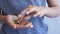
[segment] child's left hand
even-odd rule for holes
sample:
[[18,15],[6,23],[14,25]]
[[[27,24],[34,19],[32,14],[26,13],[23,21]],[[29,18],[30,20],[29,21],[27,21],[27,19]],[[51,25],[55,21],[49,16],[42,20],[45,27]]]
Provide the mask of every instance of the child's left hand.
[[35,6],[30,6],[28,7],[22,11],[19,15],[19,17],[21,17],[25,15],[26,13],[27,15],[33,12],[35,12],[37,13],[32,16],[37,17],[37,16],[41,17],[47,14],[47,11],[45,7]]

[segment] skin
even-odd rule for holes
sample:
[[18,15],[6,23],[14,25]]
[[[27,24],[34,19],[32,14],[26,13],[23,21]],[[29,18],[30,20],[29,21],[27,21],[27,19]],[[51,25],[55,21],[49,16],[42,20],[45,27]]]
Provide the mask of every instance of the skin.
[[[31,5],[22,11],[18,16],[19,17],[23,18],[25,13],[28,15],[29,14],[33,12],[34,11],[36,11],[36,14],[32,15],[35,17],[39,16],[38,17],[46,16],[50,18],[57,17],[58,16],[60,12],[59,13],[60,9],[60,8],[58,4],[57,0],[47,0],[48,4],[49,7],[37,6],[31,6]],[[29,26],[26,26],[29,24],[25,25],[21,26],[22,25],[14,24],[14,23],[12,19],[13,19],[13,15],[10,15],[6,16],[0,15],[0,22],[5,21],[6,21],[9,26],[15,29],[24,28],[29,28]],[[38,8],[38,9],[37,10],[37,8]],[[28,11],[28,12],[27,13],[27,11]],[[10,19],[9,20],[9,18],[10,18]]]

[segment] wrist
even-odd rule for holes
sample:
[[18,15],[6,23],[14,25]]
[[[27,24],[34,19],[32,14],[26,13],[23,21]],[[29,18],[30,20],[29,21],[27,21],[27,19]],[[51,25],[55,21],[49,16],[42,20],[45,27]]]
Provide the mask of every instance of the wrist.
[[50,8],[47,7],[45,11],[45,16],[49,16],[48,15],[50,11]]
[[2,22],[6,21],[6,16],[2,15],[0,15],[0,22]]

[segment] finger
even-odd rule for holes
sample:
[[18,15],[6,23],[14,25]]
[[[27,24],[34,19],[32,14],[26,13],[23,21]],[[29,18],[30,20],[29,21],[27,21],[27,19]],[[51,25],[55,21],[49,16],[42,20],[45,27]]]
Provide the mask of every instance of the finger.
[[33,7],[31,6],[28,7],[21,12],[21,13],[17,16],[21,18],[21,20],[22,20],[26,13],[28,11]]
[[45,16],[44,15],[48,12],[41,12],[40,16],[39,17]]
[[32,8],[27,12],[25,13],[28,14],[36,10],[34,9],[36,8]]
[[16,25],[14,24],[10,24],[10,27],[14,29],[16,29]]
[[27,25],[20,25],[16,24],[16,29],[25,28],[29,28],[29,26]]
[[38,17],[40,17],[44,16],[44,14],[42,14]]
[[28,7],[21,12],[18,16],[19,17],[23,17],[27,11],[29,11],[32,7],[30,4]]
[[30,22],[26,25],[32,25],[32,22]]
[[31,17],[30,16],[26,16],[26,18],[25,16],[23,20],[26,21],[30,19]]
[[16,29],[25,28],[32,28],[33,26],[31,22],[30,22],[25,25],[23,25],[21,24],[22,25],[16,24]]
[[41,14],[39,13],[34,14],[36,15],[32,15],[35,17],[39,16]]
[[37,13],[36,11],[34,12],[33,12],[29,14],[23,18],[25,22],[26,21],[29,20],[33,15]]
[[30,28],[33,28],[32,22],[30,22],[26,25],[29,25]]

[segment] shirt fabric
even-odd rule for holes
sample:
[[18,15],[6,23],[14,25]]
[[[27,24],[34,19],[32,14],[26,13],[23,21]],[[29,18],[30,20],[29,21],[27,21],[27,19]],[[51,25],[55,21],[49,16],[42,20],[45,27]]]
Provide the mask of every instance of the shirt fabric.
[[[17,16],[22,10],[26,8],[30,5],[37,6],[46,6],[46,0],[0,0],[0,6],[2,9],[5,15],[16,15]],[[44,23],[43,22],[44,16],[42,17],[30,17],[32,18],[28,21],[32,22],[32,23],[34,27],[32,28],[20,29],[13,29],[6,24],[3,24],[1,31],[2,32],[4,33],[2,34],[47,34],[48,28],[48,26]]]

